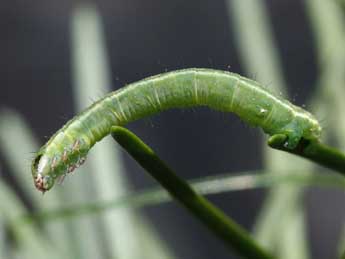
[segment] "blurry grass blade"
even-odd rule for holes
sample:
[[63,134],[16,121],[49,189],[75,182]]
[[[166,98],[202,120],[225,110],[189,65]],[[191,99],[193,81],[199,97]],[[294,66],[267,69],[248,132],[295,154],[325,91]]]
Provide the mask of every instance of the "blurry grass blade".
[[282,228],[282,232],[283,230],[285,234],[281,236],[283,239],[281,243],[282,245],[279,250],[278,258],[297,258],[301,257],[306,258],[310,257],[309,252],[305,245],[305,241],[307,237],[305,232],[301,233],[300,229],[305,227],[305,218],[304,207],[302,203],[300,198],[292,205],[300,207],[298,208],[292,209],[287,212],[292,213],[298,214],[283,218],[288,221],[289,220],[293,220],[296,222],[281,222]]
[[305,2],[308,14],[311,21],[311,25],[313,30],[315,41],[317,49],[318,58],[320,69],[327,65],[333,59],[337,57],[338,51],[344,49],[344,28],[344,15],[342,11],[339,7],[335,0],[323,1],[325,0],[306,0]]
[[[45,209],[51,207],[58,207],[62,204],[58,192],[50,193],[43,198],[41,193],[36,190],[33,184],[31,173],[31,160],[39,147],[38,143],[25,120],[19,114],[12,110],[6,109],[0,110],[0,149],[11,171],[14,175],[27,197],[37,209]],[[53,223],[43,227],[48,231],[50,239],[54,240],[56,247],[65,252],[65,258],[68,258],[73,248],[73,242],[69,238],[67,226],[61,223],[57,224]]]
[[175,257],[171,250],[164,241],[164,238],[159,236],[155,229],[151,226],[150,222],[146,220],[141,214],[140,217],[134,215],[136,221],[138,237],[140,244],[140,249],[142,249],[142,254],[146,256],[146,258],[153,259],[174,259]]
[[241,60],[248,76],[255,76],[256,81],[269,85],[269,88],[276,92],[286,96],[286,89],[278,52],[274,40],[268,14],[265,6],[262,0],[244,0],[240,1],[234,0],[227,0],[228,14],[232,19],[235,36],[234,38],[237,42],[238,50],[241,56]]
[[6,238],[7,240],[6,233],[6,227],[5,223],[0,214],[0,258],[10,258],[9,252],[10,246],[9,248]]
[[78,111],[82,110],[91,104],[93,98],[97,98],[107,93],[111,84],[110,77],[110,68],[106,56],[106,48],[104,40],[103,30],[100,17],[94,6],[90,5],[82,5],[76,9],[72,17],[72,26],[71,30],[73,57],[74,93],[76,106]]
[[[260,0],[228,0],[229,16],[233,16],[234,29],[237,41],[237,45],[247,74],[252,75],[256,75],[256,79],[262,82],[270,83],[270,87],[276,92],[287,96],[287,89],[284,82],[282,65],[280,64],[279,57],[268,15],[264,1]],[[283,220],[291,224],[295,224],[299,226],[300,232],[295,234],[305,236],[304,231],[303,222],[297,222],[301,217],[295,219],[286,217],[296,217],[299,212],[289,210],[301,209],[293,205],[301,198],[297,195],[301,193],[299,189],[292,186],[277,186],[268,195],[260,214],[255,227],[255,233],[257,240],[267,248],[279,254],[280,250],[284,250],[284,242],[282,242],[284,233],[280,221]],[[281,172],[296,168],[297,169],[306,164],[301,159],[290,156],[271,150],[264,145],[264,155],[266,168],[270,171]],[[304,252],[305,248],[298,252],[297,250],[295,259],[302,259],[307,258]],[[284,208],[284,212],[280,211],[283,200],[292,205]],[[295,247],[307,247],[306,242],[301,242]],[[292,168],[291,165],[297,165]],[[296,226],[290,226],[292,229]],[[311,169],[305,168],[307,171]],[[299,240],[297,236],[295,240]]]
[[[220,194],[225,192],[246,190],[250,189],[285,185],[286,186],[313,186],[345,190],[345,178],[337,174],[331,174],[304,172],[300,171],[291,172],[287,172],[279,174],[275,172],[251,171],[239,175],[227,174],[213,176],[191,181],[190,182],[194,189],[201,194],[206,195]],[[114,200],[104,201],[99,201],[92,203],[86,203],[68,207],[42,211],[33,216],[43,220],[54,220],[72,217],[77,217],[89,215],[95,213],[100,213],[114,209],[121,209],[125,207],[131,207],[136,208],[156,205],[171,201],[170,195],[162,188],[158,187],[127,195]],[[287,195],[281,204],[281,210],[274,210],[277,214],[274,216],[279,217],[280,213],[284,212],[290,198]],[[294,203],[287,206],[296,206],[301,203]]]
[[[344,45],[345,39],[345,13],[335,0],[330,1],[316,0],[307,0],[306,5],[307,9],[312,26],[314,37],[316,39],[318,59],[320,74],[317,91],[312,101],[312,105],[317,109],[317,114],[322,118],[327,118],[327,135],[324,135],[324,138],[330,138],[334,135],[337,144],[345,151],[345,116],[329,116],[329,114],[335,114],[342,115],[345,109],[345,49]],[[338,247],[345,247],[344,239],[340,239]],[[345,232],[343,231],[343,238]]]
[[51,245],[46,237],[35,229],[35,225],[23,224],[15,220],[21,215],[27,213],[25,207],[12,190],[0,179],[0,195],[1,199],[0,208],[0,222],[7,225],[8,230],[12,235],[12,239],[8,238],[7,240],[11,240],[16,243],[6,247],[11,249],[10,254],[17,258],[35,258],[40,259],[47,258],[47,254],[51,255],[50,258],[63,258],[61,253]]
[[[102,87],[109,84],[107,72],[108,69],[107,64],[104,64],[105,60],[104,53],[98,49],[104,47],[99,44],[103,44],[98,37],[99,32],[98,15],[95,11],[92,6],[84,5],[77,8],[74,12],[71,18],[71,31],[72,63],[74,84],[74,100],[77,112],[90,105],[91,99],[104,94],[98,87]],[[79,239],[79,249],[82,258],[88,258],[107,257],[108,251],[107,243],[105,235],[106,229],[104,229],[104,221],[95,218],[81,219],[74,221],[75,232],[86,238]],[[68,196],[72,197],[70,203],[80,203],[98,199],[97,187],[95,183],[100,176],[91,174],[91,168],[97,168],[97,172],[103,172],[103,167],[92,166],[93,162],[93,154],[90,154],[88,159],[83,167],[78,172],[78,180],[72,179],[65,186],[66,198]]]
[[[303,206],[300,205],[301,197],[301,188],[305,185],[294,184],[296,185],[282,186],[272,188],[265,202],[261,213],[258,219],[256,227],[256,235],[265,247],[271,247],[272,251],[274,251],[278,258],[308,258],[309,254],[307,250],[307,246],[305,242],[306,238],[306,234],[304,230],[304,211]],[[294,247],[294,257],[291,257],[288,252],[291,247]],[[266,229],[264,228],[270,224],[275,224],[275,228]],[[274,231],[278,231],[282,233],[279,240],[277,240],[277,233]],[[306,176],[307,181],[311,180],[315,175],[314,173],[312,177],[308,176],[309,172]]]
[[2,109],[0,112],[0,146],[1,152],[6,160],[20,185],[29,199],[35,200],[41,193],[34,191],[33,180],[31,174],[31,161],[39,148],[38,142],[33,135],[28,124],[25,121],[17,112],[9,109]]
[[[76,10],[73,18],[72,35],[73,41],[75,88],[75,98],[78,110],[81,110],[90,104],[90,98],[94,98],[109,92],[111,83],[110,76],[110,68],[108,63],[101,19],[95,8],[91,6],[82,6]],[[128,191],[128,184],[126,179],[125,172],[116,144],[109,139],[105,139],[95,147],[87,162],[89,172],[97,172],[97,175],[84,175],[83,185],[94,186],[95,191],[92,195],[94,200],[109,200],[126,195]],[[140,229],[143,225],[138,216],[135,216],[133,210],[127,209],[103,215],[101,227],[106,246],[102,249],[109,251],[111,257],[132,259],[147,257],[142,253],[141,245],[150,242],[150,237],[155,238],[151,232],[146,231],[146,237],[143,242],[140,238]],[[166,256],[160,253],[159,256],[165,258]],[[152,254],[146,256],[151,258]],[[81,186],[77,189],[85,188]]]
[[341,148],[345,150],[345,120],[344,116],[328,116],[328,114],[341,114],[345,109],[345,105],[344,101],[345,95],[345,49],[344,45],[345,39],[345,15],[334,0],[330,1],[314,0],[307,0],[306,4],[308,12],[312,25],[314,36],[317,40],[319,68],[321,76],[318,80],[318,88],[312,103],[317,109],[320,117],[327,118],[327,132],[335,135],[338,143],[340,143]]

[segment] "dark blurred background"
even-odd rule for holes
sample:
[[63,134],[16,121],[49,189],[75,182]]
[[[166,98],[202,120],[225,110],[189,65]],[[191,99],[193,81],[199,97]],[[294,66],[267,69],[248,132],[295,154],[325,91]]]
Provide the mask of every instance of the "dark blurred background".
[[[229,15],[226,10],[225,1],[189,0],[160,1],[156,0],[98,0],[93,2],[98,8],[105,26],[106,43],[110,57],[113,84],[111,88],[115,90],[126,84],[161,72],[190,67],[204,67],[228,70],[243,74],[235,44]],[[12,107],[24,115],[42,142],[75,114],[71,88],[70,17],[79,1],[28,1],[2,1],[0,9],[0,106]],[[250,128],[233,115],[202,109],[175,110],[133,123],[128,126],[146,142],[185,179],[200,177],[217,173],[245,171],[262,168],[261,137],[259,130]],[[304,104],[312,92],[317,75],[313,41],[303,2],[299,0],[267,0],[270,16],[289,88],[289,92],[298,105]],[[227,248],[179,206],[172,203],[144,210],[179,258],[229,258]],[[329,258],[334,255],[344,213],[343,194],[339,192],[313,189],[307,193],[305,202],[308,213],[308,230],[313,258]],[[250,230],[266,193],[262,190],[233,192],[209,198],[245,227]],[[123,152],[135,189],[151,186],[155,183]],[[10,171],[4,170],[4,176],[10,178]],[[254,79],[256,75],[246,75]],[[98,98],[91,95],[90,99]]]

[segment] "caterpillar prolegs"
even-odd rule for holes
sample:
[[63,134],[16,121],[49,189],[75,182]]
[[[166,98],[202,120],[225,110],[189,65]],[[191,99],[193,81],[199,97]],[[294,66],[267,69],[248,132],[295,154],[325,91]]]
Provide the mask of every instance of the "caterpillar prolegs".
[[73,118],[51,137],[49,141],[38,151],[32,165],[32,173],[37,189],[44,192],[51,188],[57,178],[72,171],[84,162],[87,153],[94,144],[110,133],[112,126],[120,126],[141,118],[172,108],[181,108],[199,106],[207,106],[213,109],[225,112],[232,112],[236,114],[243,120],[253,126],[260,126],[264,132],[270,135],[282,134],[287,137],[285,144],[287,148],[294,149],[302,138],[313,141],[320,139],[321,127],[316,119],[308,112],[273,94],[256,82],[231,72],[208,69],[191,68],[156,75],[128,85],[116,91],[110,93]]

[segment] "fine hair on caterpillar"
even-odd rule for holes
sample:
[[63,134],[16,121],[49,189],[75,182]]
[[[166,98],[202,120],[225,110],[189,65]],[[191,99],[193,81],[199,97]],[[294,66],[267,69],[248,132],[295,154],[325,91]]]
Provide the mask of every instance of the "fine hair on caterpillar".
[[285,148],[294,149],[302,138],[311,141],[318,141],[321,134],[321,127],[317,120],[308,112],[273,94],[256,82],[231,72],[209,69],[191,68],[156,75],[130,84],[116,91],[109,93],[69,121],[58,131],[52,137],[37,153],[32,163],[32,173],[36,188],[43,192],[47,191],[53,186],[56,179],[71,172],[83,163],[88,152],[95,143],[111,133],[113,126],[122,126],[128,123],[171,108],[182,108],[204,106],[223,112],[233,112],[249,125],[262,128],[264,132],[271,136],[279,134],[286,136]]

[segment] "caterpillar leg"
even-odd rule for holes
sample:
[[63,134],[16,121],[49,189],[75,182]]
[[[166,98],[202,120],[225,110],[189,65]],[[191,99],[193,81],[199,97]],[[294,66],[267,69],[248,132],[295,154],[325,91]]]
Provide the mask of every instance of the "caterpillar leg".
[[270,137],[267,142],[268,145],[273,148],[278,148],[284,146],[284,144],[285,144],[288,137],[286,136],[288,135],[282,134],[277,134],[270,136]]
[[296,134],[296,132],[292,131],[287,131],[284,133],[276,134],[271,136],[268,141],[268,145],[274,148],[284,147],[288,149],[295,149],[299,143],[301,139],[301,135],[300,134]]

